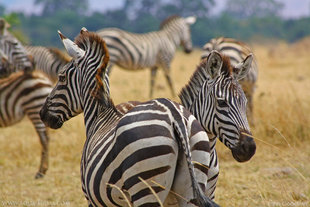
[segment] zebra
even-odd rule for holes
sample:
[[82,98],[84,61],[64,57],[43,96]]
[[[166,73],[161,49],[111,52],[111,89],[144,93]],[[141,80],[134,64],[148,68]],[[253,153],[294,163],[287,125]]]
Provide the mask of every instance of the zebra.
[[230,58],[213,50],[207,57],[203,59],[192,76],[187,85],[182,88],[179,97],[183,106],[191,112],[195,116],[206,131],[210,139],[211,157],[210,169],[208,175],[208,190],[207,194],[212,200],[214,197],[214,193],[219,172],[219,163],[217,159],[217,153],[215,147],[217,137],[230,149],[235,160],[242,162],[248,161],[255,153],[256,149],[256,145],[250,130],[246,115],[246,105],[247,101],[244,93],[238,81],[247,76],[252,67],[253,54],[249,54],[244,60],[234,66],[230,64]]
[[[209,55],[201,61],[196,70],[193,74],[188,83],[180,91],[179,96],[182,105],[192,113],[199,121],[206,131],[210,139],[211,157],[208,173],[208,180],[205,192],[209,198],[214,199],[216,186],[219,173],[219,163],[215,146],[217,137],[231,150],[234,158],[239,162],[244,162],[248,160],[255,154],[256,148],[247,120],[246,113],[246,98],[238,81],[246,76],[250,70],[254,55],[250,54],[243,60],[234,67],[230,64],[231,60],[226,56],[212,50]],[[124,112],[131,109],[135,105],[140,104],[135,102],[124,103],[124,106],[117,106]]]
[[58,78],[58,74],[59,70],[71,60],[71,58],[67,57],[63,52],[58,49],[53,47],[49,48],[41,46],[25,46],[25,48],[30,55],[32,55],[35,63],[36,69],[37,70],[44,72],[53,82],[56,82]]
[[[9,76],[12,73],[21,70],[28,73],[34,70],[34,65],[32,57],[28,55],[24,47],[23,46],[7,29],[10,25],[2,18],[0,18],[0,50],[1,56],[4,56],[9,62],[9,64],[13,67],[5,67],[1,66],[0,74],[0,78],[4,78]],[[2,64],[3,64],[1,60],[0,66]]]
[[[245,57],[252,52],[251,48],[245,43],[232,38],[218,37],[220,38],[213,38],[207,43],[203,46],[203,51],[200,59],[206,58],[212,50],[216,50],[230,57],[231,63],[233,66],[238,64],[238,63],[242,62]],[[254,126],[253,107],[253,96],[255,91],[257,78],[258,78],[258,68],[256,59],[254,57],[251,68],[249,72],[240,82],[241,85],[244,91],[248,101],[247,108],[247,114],[250,124]]]
[[[86,138],[81,161],[81,170],[82,188],[90,206],[127,206],[126,200],[134,206],[158,206],[167,199],[170,188],[185,199],[178,199],[180,206],[218,206],[203,194],[200,186],[206,186],[207,167],[210,159],[208,138],[204,130],[195,118],[182,106],[167,99],[155,99],[132,107],[126,114],[122,114],[114,105],[110,97],[108,79],[103,81],[102,77],[106,72],[109,56],[107,48],[103,39],[95,33],[89,32],[83,28],[74,43],[59,32],[61,38],[67,51],[74,59],[65,66],[59,74],[59,80],[43,106],[40,113],[42,119],[47,126],[56,129],[61,127],[63,123],[83,111],[84,115],[86,131]],[[193,160],[199,162],[202,169],[193,168]],[[159,202],[150,189],[157,193]],[[146,186],[142,180],[146,181],[150,186]],[[112,186],[117,186],[120,190]]]
[[41,160],[38,172],[36,173],[35,178],[39,178],[43,177],[46,172],[48,168],[48,160],[49,142],[49,138],[47,130],[44,124],[40,118],[39,112],[44,103],[46,98],[52,90],[52,83],[46,77],[41,74],[37,73],[32,73],[28,74],[21,71],[19,71],[12,74],[8,77],[0,80],[0,127],[6,127],[11,126],[22,120],[26,116],[28,117],[34,126],[37,133],[39,137],[42,148],[41,156]]
[[153,90],[158,67],[162,68],[167,82],[173,96],[175,96],[174,88],[170,74],[170,65],[176,50],[179,45],[182,45],[186,53],[190,53],[192,50],[192,46],[190,29],[190,25],[194,24],[196,20],[196,17],[192,16],[185,18],[178,16],[170,16],[161,23],[160,30],[142,34],[132,33],[115,28],[105,28],[96,32],[105,40],[111,55],[110,62],[111,66],[115,64],[124,69],[134,71],[146,68],[151,68],[150,97],[153,97]]

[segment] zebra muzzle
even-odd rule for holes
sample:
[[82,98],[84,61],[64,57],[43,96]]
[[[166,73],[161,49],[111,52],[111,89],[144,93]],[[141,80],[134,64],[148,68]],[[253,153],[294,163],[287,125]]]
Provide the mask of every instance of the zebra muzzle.
[[251,133],[241,132],[238,144],[233,148],[231,149],[234,159],[238,161],[239,162],[244,162],[250,160],[255,153],[256,151],[256,144]]

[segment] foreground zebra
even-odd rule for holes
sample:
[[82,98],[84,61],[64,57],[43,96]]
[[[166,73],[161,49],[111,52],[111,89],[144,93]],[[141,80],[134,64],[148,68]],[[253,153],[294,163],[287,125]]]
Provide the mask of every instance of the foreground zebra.
[[[216,38],[212,39],[207,43],[203,47],[203,52],[201,58],[202,59],[208,56],[208,55],[212,50],[216,50],[223,54],[227,55],[230,59],[232,65],[234,66],[243,61],[246,57],[246,56],[252,52],[250,48],[244,43],[231,38],[219,37],[221,38]],[[244,91],[248,101],[247,108],[247,115],[251,124],[254,124],[253,109],[253,96],[255,91],[256,83],[258,75],[258,67],[255,58],[252,63],[251,68],[249,72],[240,82]]]
[[159,32],[157,31],[141,34],[130,33],[116,28],[110,28],[99,30],[98,34],[105,40],[111,56],[110,61],[111,65],[115,64],[127,70],[138,70],[146,68],[151,68],[150,98],[153,96],[153,91],[156,74],[159,67],[163,69],[164,73],[172,94],[175,95],[173,84],[170,75],[170,65],[176,50],[179,45],[183,46],[186,53],[191,52],[192,48],[190,25],[195,23],[196,19],[195,17],[190,17],[184,18],[177,16],[172,16],[162,22]]
[[32,74],[25,74],[21,71],[13,74],[6,78],[0,80],[0,127],[5,127],[13,125],[22,120],[25,115],[29,118],[34,126],[39,137],[42,148],[41,159],[39,169],[35,176],[37,178],[43,177],[48,168],[48,153],[49,137],[45,126],[40,117],[39,113],[41,108],[44,103],[46,98],[52,89],[52,85],[50,81],[45,77],[39,74],[30,73]]
[[255,154],[256,146],[251,134],[246,115],[246,98],[238,81],[245,77],[250,70],[253,57],[252,54],[248,56],[234,67],[230,63],[229,57],[224,56],[213,50],[206,58],[202,60],[186,86],[181,91],[179,97],[183,106],[191,112],[199,121],[206,131],[210,139],[211,157],[209,166],[207,187],[205,191],[206,195],[214,200],[215,190],[219,172],[219,164],[215,147],[217,137],[230,149],[234,158],[239,162],[243,162],[248,160]]
[[53,82],[56,82],[58,78],[58,73],[61,68],[70,61],[71,58],[68,57],[59,50],[60,49],[54,48],[48,48],[40,46],[25,46],[25,48],[29,54],[33,56],[34,62],[35,62],[36,70],[44,72]]
[[[0,74],[0,78],[4,78],[9,76],[12,73],[17,71],[22,70],[26,72],[30,72],[33,71],[34,67],[32,60],[32,59],[27,53],[25,49],[22,45],[7,29],[9,26],[7,22],[2,18],[0,18],[0,53],[4,58],[8,60],[9,64],[13,66],[11,67],[6,67],[0,66],[0,69],[1,67]],[[1,60],[0,65],[3,64]]]
[[[182,196],[183,199],[178,198],[179,206],[218,206],[202,194],[199,184],[206,189],[206,179],[207,167],[210,160],[208,137],[196,119],[181,106],[166,99],[157,99],[134,106],[128,113],[123,114],[114,106],[108,91],[109,86],[107,80],[102,81],[102,77],[105,73],[109,57],[104,41],[94,33],[89,32],[81,29],[81,33],[76,39],[76,45],[62,35],[63,42],[68,52],[74,59],[59,73],[59,80],[47,100],[41,111],[41,119],[52,128],[60,128],[64,122],[80,113],[83,108],[87,137],[83,151],[81,163],[82,188],[90,206],[127,206],[126,199],[135,206],[159,206],[160,202],[156,198],[149,187],[139,179],[145,180],[157,194],[161,202],[164,202],[169,194],[170,189]],[[193,168],[192,160],[201,163],[199,168]],[[124,194],[119,193],[121,192],[113,186],[118,186]]]

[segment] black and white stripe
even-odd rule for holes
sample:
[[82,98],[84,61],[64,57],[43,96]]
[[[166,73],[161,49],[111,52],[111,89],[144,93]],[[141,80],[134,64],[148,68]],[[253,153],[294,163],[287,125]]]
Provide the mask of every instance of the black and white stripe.
[[[248,54],[252,53],[251,49],[248,45],[243,42],[236,40],[236,39],[220,37],[221,38],[216,38],[212,39],[207,43],[203,47],[203,52],[201,58],[206,58],[212,50],[216,50],[225,55],[229,57],[232,65],[234,66],[241,62],[245,59]],[[244,91],[248,101],[247,108],[247,114],[250,124],[254,124],[253,111],[253,98],[256,86],[256,82],[258,77],[258,67],[254,56],[249,73],[240,81],[240,83]]]
[[[6,67],[0,66],[0,78],[4,78],[9,76],[12,73],[21,70],[26,72],[30,72],[34,69],[34,65],[33,64],[32,59],[27,53],[24,47],[23,46],[7,29],[9,27],[7,22],[2,18],[0,18],[0,56],[6,59],[12,67]],[[4,64],[2,60],[0,64]]]
[[190,17],[184,18],[177,16],[172,16],[162,22],[160,30],[142,34],[131,33],[115,28],[107,28],[98,31],[98,34],[105,40],[110,53],[110,64],[114,65],[115,64],[126,70],[138,70],[146,68],[151,68],[151,74],[150,95],[152,98],[155,79],[158,68],[162,68],[170,88],[173,95],[175,94],[172,81],[170,75],[170,65],[178,46],[182,45],[187,53],[191,52],[192,48],[190,25],[196,21],[195,17]]
[[[152,188],[163,203],[173,190],[184,198],[178,197],[179,206],[218,206],[204,196],[201,190],[206,190],[208,166],[210,159],[208,138],[204,130],[196,119],[182,106],[167,99],[157,99],[134,106],[127,114],[122,114],[114,105],[107,90],[108,84],[100,79],[105,72],[109,57],[104,41],[97,35],[83,29],[76,39],[76,45],[61,34],[66,49],[74,59],[59,73],[59,80],[47,100],[41,111],[41,119],[52,128],[60,128],[63,123],[83,110],[87,137],[83,150],[81,166],[82,187],[90,206],[126,206],[127,204],[123,195],[111,185],[118,186],[125,194],[133,206],[159,206],[159,202],[145,184],[139,178],[145,180]],[[193,167],[193,160],[196,166],[199,162],[199,167]]]
[[68,63],[71,59],[72,58],[67,57],[63,52],[56,48],[50,48],[39,46],[25,46],[25,48],[29,54],[33,57],[35,64],[36,70],[42,71],[43,72],[55,83],[58,78],[58,73],[62,67]]
[[22,120],[26,116],[30,119],[35,128],[36,131],[39,136],[42,148],[41,161],[39,169],[35,177],[38,178],[42,177],[46,172],[48,168],[48,152],[49,138],[46,127],[40,118],[39,112],[44,103],[46,98],[52,89],[52,85],[50,81],[45,77],[39,74],[31,74],[20,72],[16,72],[8,77],[0,80],[0,127],[5,127],[13,125]]
[[210,169],[208,175],[208,184],[207,195],[214,199],[214,192],[218,175],[219,169],[215,146],[217,136],[232,152],[233,156],[237,161],[242,162],[249,160],[255,154],[256,146],[251,134],[246,115],[246,106],[247,100],[238,80],[244,78],[250,70],[253,56],[249,55],[241,62],[232,67],[229,57],[222,55],[215,51],[211,51],[207,58],[203,59],[187,85],[181,91],[179,96],[183,105],[197,118],[206,131],[211,143],[211,160]]

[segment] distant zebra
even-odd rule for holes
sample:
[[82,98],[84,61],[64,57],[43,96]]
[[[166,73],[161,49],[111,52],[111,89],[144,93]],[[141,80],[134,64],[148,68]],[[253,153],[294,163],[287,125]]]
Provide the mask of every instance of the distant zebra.
[[182,105],[192,113],[199,121],[206,131],[210,139],[211,157],[210,169],[208,173],[208,184],[207,195],[213,199],[219,170],[219,164],[217,159],[217,155],[215,147],[217,137],[230,149],[235,160],[242,162],[249,160],[255,153],[256,149],[256,145],[251,134],[246,115],[246,106],[247,100],[238,80],[246,77],[252,65],[253,55],[249,55],[243,60],[234,66],[230,64],[230,58],[215,51],[211,51],[209,55],[202,60],[186,86],[181,91],[179,95]]
[[[229,38],[219,37],[221,38],[216,38],[212,39],[207,43],[203,47],[203,52],[201,57],[202,59],[208,56],[208,55],[212,50],[216,50],[223,54],[224,54],[230,57],[231,63],[234,66],[241,62],[245,59],[248,54],[253,53],[249,46],[242,42],[235,39]],[[251,124],[254,125],[253,108],[253,96],[255,91],[256,83],[258,76],[258,66],[254,57],[251,68],[248,74],[240,82],[244,91],[248,101],[247,108],[247,115]]]
[[32,55],[35,63],[36,69],[37,70],[44,72],[53,82],[56,82],[58,78],[58,73],[61,68],[71,60],[72,59],[68,57],[58,49],[56,48],[50,48],[39,46],[25,46],[26,49],[29,54]]
[[[127,206],[126,198],[134,206],[157,206],[161,204],[152,193],[151,189],[157,194],[161,202],[165,201],[169,194],[170,188],[184,199],[178,198],[180,206],[218,206],[204,196],[200,187],[206,187],[208,164],[210,160],[208,137],[196,119],[182,106],[167,99],[157,99],[137,105],[126,114],[122,114],[114,105],[108,92],[109,85],[107,81],[102,81],[102,76],[106,73],[106,69],[109,58],[107,48],[102,38],[95,34],[82,29],[80,34],[76,39],[76,44],[60,34],[66,49],[73,59],[59,74],[59,80],[48,98],[40,113],[43,121],[52,128],[60,128],[64,122],[80,113],[83,108],[87,138],[84,146],[81,163],[82,188],[90,206]],[[194,169],[193,160],[201,164]],[[145,180],[151,187],[146,186],[140,179]],[[118,186],[124,194],[120,193],[114,186]]]
[[[9,64],[13,66],[11,67],[6,67],[0,66],[0,69],[1,67],[0,74],[0,78],[4,78],[9,76],[12,73],[16,71],[22,70],[26,72],[30,72],[33,71],[34,67],[32,60],[32,59],[27,53],[24,47],[7,29],[9,26],[7,22],[2,18],[0,18],[0,50],[1,56],[5,56],[5,57],[9,62]],[[1,60],[0,65],[3,64]]]
[[24,73],[20,71],[13,74],[6,78],[0,80],[0,127],[5,127],[13,125],[22,120],[25,115],[29,118],[34,126],[39,137],[42,148],[41,161],[39,169],[35,176],[37,178],[43,177],[46,172],[48,168],[48,153],[49,137],[45,126],[40,117],[39,113],[41,108],[44,103],[46,98],[52,89],[52,85],[50,81],[45,77],[39,74],[34,73],[28,74],[29,73],[24,74]]
[[124,69],[131,70],[140,70],[146,68],[151,68],[150,98],[153,96],[153,91],[156,74],[159,67],[163,69],[168,84],[173,95],[175,95],[173,84],[170,75],[170,65],[176,50],[179,45],[183,46],[186,53],[191,52],[192,48],[190,25],[195,23],[196,19],[195,17],[190,17],[184,18],[177,16],[171,16],[161,23],[160,30],[142,34],[131,33],[115,28],[107,28],[98,31],[98,34],[105,40],[111,55],[110,64],[114,65],[115,64]]

